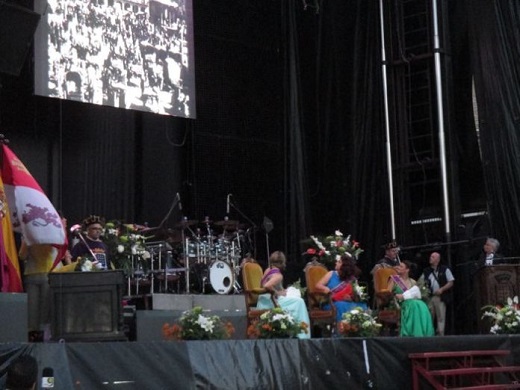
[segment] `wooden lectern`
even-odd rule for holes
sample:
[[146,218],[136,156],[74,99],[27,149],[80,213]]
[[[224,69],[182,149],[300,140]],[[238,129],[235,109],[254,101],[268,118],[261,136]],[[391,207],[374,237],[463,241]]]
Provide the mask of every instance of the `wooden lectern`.
[[482,319],[483,310],[481,310],[483,306],[490,305],[504,304],[508,297],[513,297],[519,295],[520,287],[520,265],[511,265],[506,264],[502,265],[486,266],[479,269],[476,274],[475,281],[476,307],[480,333],[489,333],[491,322],[487,319]]
[[68,272],[54,272],[49,274],[49,281],[51,292],[51,324],[53,340],[78,341],[123,341],[127,338],[122,330],[123,326],[122,294],[124,282],[123,270],[118,271]]

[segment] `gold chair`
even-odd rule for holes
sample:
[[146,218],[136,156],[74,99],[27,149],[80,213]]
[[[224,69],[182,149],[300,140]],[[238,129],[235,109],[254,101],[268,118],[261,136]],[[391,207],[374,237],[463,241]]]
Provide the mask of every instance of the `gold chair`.
[[[323,293],[316,290],[316,285],[321,278],[328,272],[327,268],[322,264],[315,260],[313,260],[307,264],[304,270],[307,289],[307,305],[310,321],[310,327],[311,335],[317,335],[319,330],[322,335],[330,335],[335,327],[336,325],[336,310],[331,298],[330,294]],[[329,304],[329,309],[322,308],[327,304]]]
[[[247,262],[243,265],[242,272],[242,279],[246,306],[247,322],[247,328],[264,313],[268,311],[268,309],[256,309],[259,295],[271,292],[266,289],[261,286],[261,280],[263,276],[263,271],[260,265],[254,262]],[[279,307],[273,294],[271,293],[271,298],[274,307]]]
[[400,323],[400,310],[396,307],[392,307],[391,303],[394,297],[392,292],[388,288],[388,279],[397,272],[392,268],[380,268],[375,271],[374,278],[375,304],[375,308],[377,311],[377,316],[383,327],[383,333],[389,334],[393,327],[398,334]]

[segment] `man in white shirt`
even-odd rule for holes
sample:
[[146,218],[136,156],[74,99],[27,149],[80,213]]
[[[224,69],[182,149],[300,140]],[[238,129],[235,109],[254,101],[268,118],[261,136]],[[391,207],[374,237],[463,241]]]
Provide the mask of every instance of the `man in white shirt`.
[[479,258],[479,266],[489,266],[496,265],[502,263],[502,256],[496,253],[498,251],[500,244],[498,240],[494,238],[487,238],[487,239],[483,247],[483,252]]
[[446,316],[446,307],[452,300],[451,287],[452,289],[455,280],[451,271],[446,265],[440,265],[441,256],[437,251],[430,254],[429,262],[430,266],[425,269],[422,276],[429,286],[432,294],[430,301],[430,309],[434,318],[434,323],[436,323],[436,332],[438,336],[443,336],[445,332]]

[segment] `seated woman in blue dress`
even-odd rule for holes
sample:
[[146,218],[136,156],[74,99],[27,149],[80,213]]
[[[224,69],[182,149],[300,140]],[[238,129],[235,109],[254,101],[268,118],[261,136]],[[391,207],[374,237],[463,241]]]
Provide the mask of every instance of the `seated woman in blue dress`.
[[[336,309],[336,318],[337,322],[341,321],[343,314],[357,307],[367,311],[367,304],[363,302],[357,302],[358,298],[353,284],[358,281],[356,276],[357,272],[354,259],[347,252],[337,259],[335,265],[335,270],[328,272],[316,285],[316,290],[322,293],[331,294],[333,303]],[[324,309],[330,309],[325,304]]]
[[409,277],[410,268],[413,264],[408,261],[404,260],[396,267],[397,275],[392,275],[389,280],[388,289],[394,293],[395,297],[398,301],[401,309],[400,336],[413,336],[417,337],[430,336],[434,336],[434,331],[432,318],[428,307],[425,302],[421,299],[421,294],[418,288],[415,280]]
[[[283,276],[281,270],[285,269],[286,263],[286,258],[283,252],[279,251],[274,251],[269,258],[269,266],[265,271],[261,282],[262,286],[275,294],[278,304],[282,309],[290,314],[298,323],[303,322],[307,324],[307,329],[310,329],[310,321],[305,301],[301,298],[300,294],[291,294],[292,291],[298,292],[300,291],[289,287],[288,291],[283,288]],[[263,294],[258,297],[257,309],[269,309],[274,307],[269,294]],[[310,333],[302,333],[297,336],[301,339],[310,338]]]

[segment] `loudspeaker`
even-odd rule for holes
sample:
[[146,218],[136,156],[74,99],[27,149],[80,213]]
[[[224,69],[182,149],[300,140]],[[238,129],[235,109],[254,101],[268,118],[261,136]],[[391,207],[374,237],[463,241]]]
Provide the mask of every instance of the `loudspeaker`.
[[17,76],[19,75],[30,47],[32,40],[40,19],[40,15],[29,9],[5,3],[0,1],[0,72],[11,74]]

